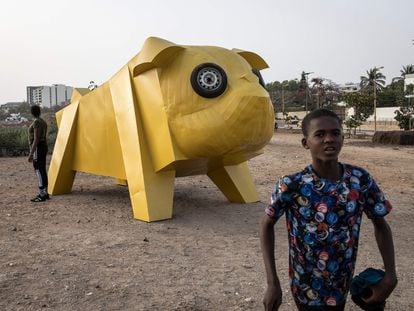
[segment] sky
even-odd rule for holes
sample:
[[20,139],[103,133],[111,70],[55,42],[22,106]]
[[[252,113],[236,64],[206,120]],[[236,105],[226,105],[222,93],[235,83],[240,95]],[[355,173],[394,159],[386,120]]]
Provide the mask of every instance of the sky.
[[183,45],[214,45],[226,48],[237,48],[254,52],[264,57],[270,68],[261,71],[266,82],[300,79],[301,71],[312,72],[308,78],[322,77],[340,84],[359,81],[369,68],[384,66],[382,72],[387,78],[387,84],[394,77],[399,76],[403,65],[414,64],[414,0],[406,0],[210,0],[206,1],[188,0],[35,0],[0,0],[0,105],[9,102],[26,100],[26,86],[61,84],[77,87],[87,87],[92,79],[99,85],[105,82],[133,57],[138,53],[147,37],[156,36]]

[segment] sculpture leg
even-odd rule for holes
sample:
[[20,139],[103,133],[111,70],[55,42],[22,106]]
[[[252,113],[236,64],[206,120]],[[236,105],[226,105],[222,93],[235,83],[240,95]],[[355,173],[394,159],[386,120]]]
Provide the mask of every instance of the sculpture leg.
[[233,202],[244,203],[249,203],[256,202],[260,200],[260,198],[257,192],[252,178],[248,167],[246,161],[237,165],[231,166],[225,166],[214,170],[207,173],[208,177],[213,181],[226,197],[229,201]]
[[53,153],[48,172],[49,186],[49,191],[51,195],[68,193],[71,191],[76,172],[72,168],[72,163],[74,151],[74,137],[76,129],[76,119],[79,102],[78,101],[71,104],[64,109],[61,119],[58,133],[55,144]]
[[145,175],[144,178],[128,179],[128,184],[134,219],[141,220],[149,222],[173,218],[172,217],[173,211],[173,199],[175,175],[175,171],[167,171],[169,172],[158,173],[151,176]]
[[152,163],[145,134],[143,128],[138,105],[135,101],[132,88],[130,73],[128,67],[124,67],[110,80],[110,88],[122,153],[129,192],[134,216],[134,218],[148,222],[172,218],[173,198],[173,191],[175,175],[175,171],[159,172],[155,172]]

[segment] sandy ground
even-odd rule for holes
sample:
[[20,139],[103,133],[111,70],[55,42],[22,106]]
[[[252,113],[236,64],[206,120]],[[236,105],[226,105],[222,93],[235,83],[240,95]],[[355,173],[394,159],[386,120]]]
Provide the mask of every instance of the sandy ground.
[[[29,201],[36,192],[36,182],[32,168],[25,158],[0,158],[0,310],[262,310],[262,297],[265,286],[264,269],[260,250],[258,229],[261,216],[276,179],[281,175],[302,169],[310,160],[310,156],[299,144],[301,136],[297,134],[276,133],[263,154],[249,162],[262,201],[254,204],[230,204],[206,176],[196,176],[177,179],[174,196],[174,219],[150,224],[133,220],[127,188],[115,185],[113,179],[78,173],[71,195],[53,196],[47,203],[33,203]],[[393,229],[399,278],[398,287],[388,301],[387,310],[414,310],[414,248],[413,243],[414,147],[375,146],[366,140],[347,140],[340,160],[365,167],[371,172],[393,203],[395,209],[387,218]],[[284,220],[276,225],[277,242],[277,264],[284,291],[284,303],[280,310],[294,310],[287,277],[287,243]],[[357,273],[369,266],[381,268],[382,263],[374,241],[372,225],[365,217],[360,244]],[[350,299],[346,310],[359,310]]]

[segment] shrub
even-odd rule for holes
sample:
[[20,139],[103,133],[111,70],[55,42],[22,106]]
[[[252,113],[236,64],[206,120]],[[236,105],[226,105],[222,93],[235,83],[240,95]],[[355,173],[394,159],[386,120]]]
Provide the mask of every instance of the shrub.
[[[29,154],[28,129],[28,125],[22,125],[18,126],[14,126],[0,127],[0,156],[25,156]],[[57,129],[56,122],[51,122],[48,127],[47,141],[48,145],[49,153],[53,152],[53,149],[57,134]]]
[[414,145],[414,131],[377,131],[374,135],[372,140],[374,143],[387,144],[408,145]]
[[28,130],[27,125],[22,127],[6,127],[0,128],[0,155],[5,156],[14,156],[25,155],[29,153]]

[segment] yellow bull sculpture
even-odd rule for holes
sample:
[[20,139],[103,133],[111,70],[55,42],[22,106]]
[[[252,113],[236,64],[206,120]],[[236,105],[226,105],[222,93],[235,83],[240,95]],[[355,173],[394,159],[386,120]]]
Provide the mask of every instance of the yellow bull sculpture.
[[259,55],[246,51],[208,46],[184,46],[151,36],[145,42],[142,50],[114,75],[111,79],[95,89],[75,89],[69,105],[56,114],[59,129],[49,169],[49,187],[52,195],[67,193],[71,191],[76,171],[114,177],[121,184],[128,185],[134,218],[148,222],[172,218],[174,177],[207,174],[230,201],[246,203],[260,200],[247,165],[247,160],[261,153],[262,149],[272,136],[274,125],[274,112],[269,96],[263,86],[259,70],[267,68],[266,62]]

